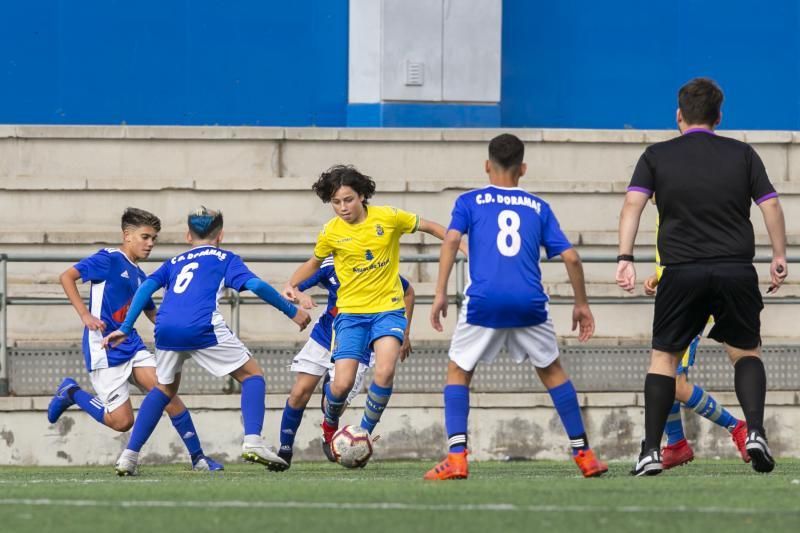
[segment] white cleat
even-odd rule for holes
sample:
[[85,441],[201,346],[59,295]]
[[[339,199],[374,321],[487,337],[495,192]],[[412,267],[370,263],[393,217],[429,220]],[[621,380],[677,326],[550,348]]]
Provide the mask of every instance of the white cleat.
[[289,466],[287,462],[278,456],[276,452],[266,447],[262,442],[258,443],[250,442],[252,443],[244,442],[242,448],[242,457],[246,462],[255,463],[267,466],[273,465],[285,467]]
[[115,470],[118,476],[138,476],[138,453],[125,449],[115,464]]

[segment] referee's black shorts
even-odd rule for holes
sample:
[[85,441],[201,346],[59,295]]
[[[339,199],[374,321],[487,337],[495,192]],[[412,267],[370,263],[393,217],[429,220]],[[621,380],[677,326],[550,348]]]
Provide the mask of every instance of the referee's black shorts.
[[696,263],[667,266],[659,283],[655,303],[652,348],[667,352],[684,352],[694,337],[702,332],[710,316],[714,316],[714,325],[708,337],[741,349],[751,349],[760,346],[760,313],[764,305],[758,287],[758,276],[752,264],[744,263]]

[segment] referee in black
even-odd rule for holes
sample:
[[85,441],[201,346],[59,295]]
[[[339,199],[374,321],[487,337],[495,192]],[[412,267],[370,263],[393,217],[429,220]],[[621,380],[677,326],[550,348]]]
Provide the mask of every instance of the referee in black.
[[655,194],[659,218],[658,250],[665,268],[655,300],[651,362],[645,381],[645,438],[639,458],[631,474],[652,475],[662,472],[660,449],[662,435],[675,394],[675,373],[680,356],[713,315],[714,325],[708,336],[724,344],[735,370],[735,389],[748,426],[746,446],[756,472],[771,472],[775,464],[768,447],[763,424],[766,389],[766,374],[761,358],[760,315],[763,304],[752,260],[755,254],[754,232],[750,219],[751,202],[755,202],[761,210],[771,242],[773,259],[770,268],[770,291],[777,290],[787,276],[785,224],[782,208],[760,158],[749,144],[714,134],[721,119],[722,91],[712,79],[696,77],[678,91],[677,124],[682,136],[649,146],[639,159],[626,194],[619,225],[619,253],[616,280],[621,289],[632,292],[636,281],[633,250],[641,214],[649,198]]

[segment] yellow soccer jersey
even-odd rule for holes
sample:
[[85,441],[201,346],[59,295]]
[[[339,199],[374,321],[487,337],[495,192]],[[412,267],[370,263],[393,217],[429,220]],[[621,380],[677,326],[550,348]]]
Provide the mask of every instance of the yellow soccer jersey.
[[324,225],[317,239],[314,254],[320,260],[333,253],[335,271],[340,282],[337,304],[340,313],[380,313],[404,308],[403,291],[399,276],[400,238],[402,234],[415,232],[419,225],[419,216],[393,207],[385,206],[368,206],[366,220],[357,224],[349,224],[337,216]]

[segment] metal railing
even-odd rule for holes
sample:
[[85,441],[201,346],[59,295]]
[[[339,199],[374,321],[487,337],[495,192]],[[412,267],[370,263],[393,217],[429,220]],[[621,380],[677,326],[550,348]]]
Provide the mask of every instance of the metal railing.
[[[12,305],[27,306],[48,306],[71,305],[66,297],[32,297],[24,296],[8,297],[8,263],[76,263],[84,257],[74,254],[0,254],[0,397],[9,393],[8,355],[9,351],[7,321],[8,307]],[[230,306],[231,328],[238,336],[240,324],[240,310],[243,305],[251,305],[264,303],[257,297],[241,297],[238,292],[232,290],[230,295],[221,299],[221,303]],[[455,294],[449,297],[449,303],[460,307],[463,301],[466,282],[466,259],[460,255],[456,260],[455,271]],[[269,255],[247,254],[242,256],[243,260],[248,263],[303,263],[309,258],[304,255]],[[593,305],[623,304],[652,304],[652,297],[628,296],[621,293],[619,296],[589,298]],[[438,255],[401,256],[401,263],[436,263],[439,259]],[[582,256],[583,263],[616,263],[616,257],[609,255]],[[770,304],[800,304],[800,297],[790,296],[769,298]],[[553,305],[571,304],[573,299],[564,297],[554,297],[550,300]],[[145,262],[161,262],[173,256],[164,254],[154,254]],[[432,303],[432,297],[428,295],[419,295],[416,303],[427,304]],[[769,263],[772,258],[764,256],[754,258],[754,263]],[[654,256],[642,256],[639,262],[650,264],[654,262]],[[318,303],[323,303],[327,300],[326,296],[319,295],[315,297]],[[797,263],[800,258],[790,258],[788,263]]]

